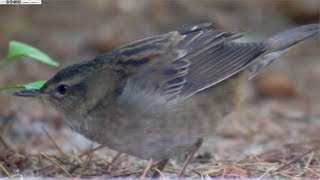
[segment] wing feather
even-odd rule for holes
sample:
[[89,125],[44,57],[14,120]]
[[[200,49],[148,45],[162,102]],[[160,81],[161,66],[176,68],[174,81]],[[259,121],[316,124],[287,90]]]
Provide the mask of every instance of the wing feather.
[[170,101],[179,102],[194,94],[218,83],[241,71],[249,65],[258,57],[266,52],[266,43],[238,43],[231,41],[241,35],[236,33],[224,32],[213,29],[210,24],[201,24],[187,29],[181,30],[139,41],[128,45],[116,50],[114,65],[126,69],[126,72],[130,72],[123,93],[119,99],[129,102],[135,100],[139,97],[147,101],[151,101],[158,105],[159,102],[166,103]]

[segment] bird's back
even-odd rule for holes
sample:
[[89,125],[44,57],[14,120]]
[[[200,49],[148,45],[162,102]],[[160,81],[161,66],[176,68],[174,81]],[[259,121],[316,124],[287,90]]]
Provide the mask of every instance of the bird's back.
[[[122,73],[124,79],[115,89],[121,89],[117,92],[118,96],[112,106],[107,108],[104,115],[100,110],[98,115],[105,118],[100,123],[94,122],[87,124],[96,124],[88,133],[87,137],[102,144],[105,144],[121,152],[125,152],[143,158],[168,158],[174,155],[188,150],[193,147],[199,138],[203,138],[214,131],[216,123],[232,111],[241,101],[245,95],[248,78],[254,75],[274,60],[291,46],[317,33],[319,25],[306,25],[274,36],[266,42],[242,43],[237,43],[233,41],[237,34],[214,30],[210,25],[204,24],[181,31],[177,31],[132,43],[114,51],[110,66],[116,71]],[[97,114],[93,111],[91,115],[91,121],[96,121]],[[109,131],[105,130],[107,126]],[[104,132],[99,134],[96,132]]]

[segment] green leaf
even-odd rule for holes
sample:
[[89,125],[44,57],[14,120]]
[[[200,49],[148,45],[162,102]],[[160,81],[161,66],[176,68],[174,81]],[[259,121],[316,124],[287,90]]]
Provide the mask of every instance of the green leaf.
[[22,84],[20,85],[26,89],[39,89],[47,82],[44,80],[40,80],[36,81],[24,84]]
[[21,42],[15,41],[10,41],[9,46],[8,54],[7,55],[4,59],[0,61],[0,66],[1,66],[18,57],[26,56],[29,57],[34,58],[34,59],[46,64],[53,66],[59,66],[59,63],[58,63],[49,57],[49,56],[38,49],[27,44]]
[[17,89],[37,89],[41,88],[46,81],[44,80],[39,80],[37,81],[31,82],[29,83],[21,84],[10,86],[0,87],[0,91],[4,90]]

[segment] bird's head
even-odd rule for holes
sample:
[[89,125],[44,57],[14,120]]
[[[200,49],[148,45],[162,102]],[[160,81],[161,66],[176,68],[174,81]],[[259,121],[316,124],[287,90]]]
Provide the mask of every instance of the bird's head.
[[39,89],[22,90],[14,93],[15,96],[26,97],[38,98],[43,100],[47,102],[64,115],[68,116],[69,115],[82,115],[87,112],[107,93],[110,88],[111,84],[107,75],[101,69],[101,67],[97,61],[89,61],[81,63],[72,65],[65,68],[61,70],[55,75],[50,79]]

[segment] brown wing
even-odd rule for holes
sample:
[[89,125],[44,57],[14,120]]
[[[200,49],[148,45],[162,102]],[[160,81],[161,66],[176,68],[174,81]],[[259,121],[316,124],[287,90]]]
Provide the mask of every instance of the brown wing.
[[171,100],[180,101],[198,92],[216,84],[226,79],[247,67],[255,59],[264,53],[267,45],[263,43],[238,43],[231,41],[239,36],[239,34],[214,30],[209,23],[195,26],[180,31],[176,31],[163,35],[153,37],[130,44],[119,49],[116,52],[114,64],[120,67],[130,74],[126,85],[120,98],[121,100],[130,101],[139,98],[143,98],[149,101],[156,101],[167,102]]

